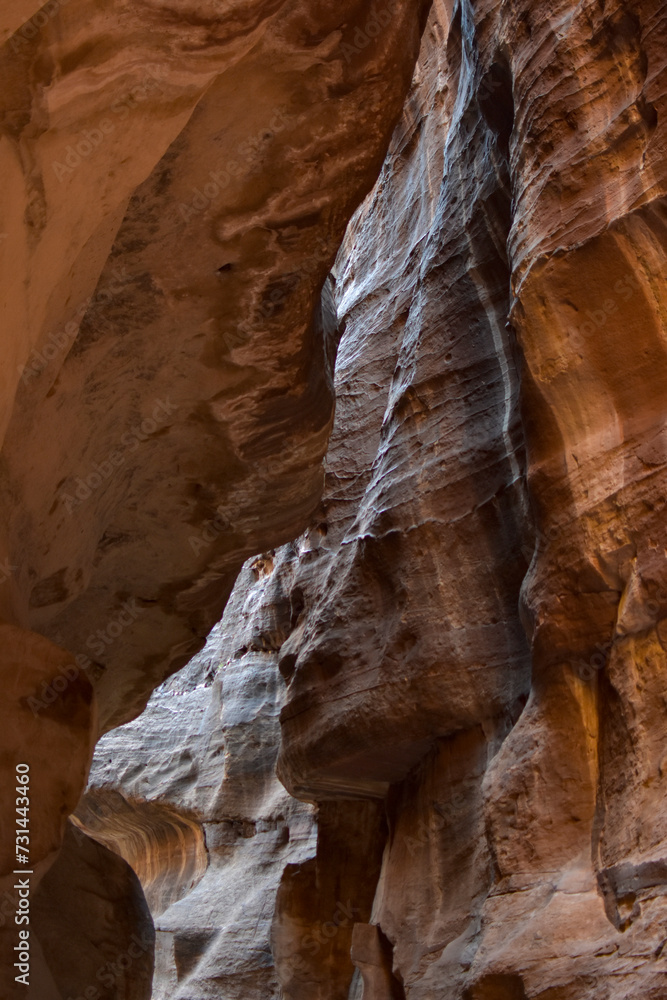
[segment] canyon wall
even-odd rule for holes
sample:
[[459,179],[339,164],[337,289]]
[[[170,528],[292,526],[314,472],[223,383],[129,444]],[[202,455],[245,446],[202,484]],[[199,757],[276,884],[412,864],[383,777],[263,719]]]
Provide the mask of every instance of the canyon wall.
[[[32,299],[11,283],[17,330],[28,306],[37,321],[73,309],[63,272],[104,290],[119,266],[122,295],[89,302],[79,332],[51,368],[21,375],[2,457],[9,567],[5,627],[22,698],[93,638],[104,654],[54,703],[58,737],[76,746],[62,806],[38,856],[51,860],[88,769],[92,733],[105,732],[60,856],[39,889],[40,939],[51,981],[39,1000],[66,1000],[71,985],[47,948],[53,899],[77,851],[108,887],[126,952],[127,924],[152,934],[133,871],[141,882],[155,929],[154,1000],[272,997],[290,1000],[658,1000],[664,996],[667,874],[664,803],[667,618],[667,284],[667,4],[611,0],[435,0],[422,36],[427,4],[394,3],[383,33],[360,6],[237,4],[212,53],[202,42],[204,15],[190,14],[188,44],[168,46],[181,103],[161,89],[133,122],[138,134],[150,117],[164,148],[122,134],[142,184],[125,167],[126,202],[109,171],[121,136],[100,147],[97,183],[109,191],[76,227]],[[109,80],[86,51],[55,66],[31,40],[30,74],[15,81],[17,95],[38,72],[51,110],[109,98]],[[205,191],[219,149],[248,140],[287,92],[300,109],[270,126],[270,147],[230,179],[221,205]],[[24,178],[38,176],[43,108],[34,104],[32,126],[18,124]],[[17,228],[32,226],[28,250],[46,249],[52,200],[35,194]],[[134,57],[145,66],[162,9],[146,6],[120,20],[128,32],[145,16]],[[122,425],[138,442],[106,479],[102,467]],[[101,999],[149,997],[117,974]],[[228,603],[203,652],[149,696],[200,644]],[[109,74],[129,59],[110,43],[103,51]],[[57,54],[68,36],[60,26],[48,44]],[[57,181],[75,198],[74,168]],[[83,962],[77,989],[90,985],[91,962]],[[139,984],[149,979],[151,958],[142,952]]]
[[434,6],[415,83],[376,189],[354,219],[337,264],[339,322],[346,324],[337,364],[337,421],[329,453],[329,483],[319,517],[323,542],[318,554],[305,553],[294,578],[303,614],[280,654],[287,686],[278,774],[293,793],[316,801],[354,794],[385,798],[389,831],[369,926],[354,928],[353,951],[368,997],[568,998],[657,997],[663,995],[665,854],[662,794],[666,590],[665,469],[665,187],[667,9],[661,4],[463,4]]
[[[96,738],[141,713],[153,689],[192,658],[220,618],[240,567],[250,555],[301,532],[321,496],[323,457],[334,413],[331,374],[335,320],[323,288],[351,215],[375,181],[412,77],[429,2],[389,0],[376,9],[358,0],[304,3],[300,0],[234,0],[226,5],[154,0],[53,0],[15,5],[0,21],[1,137],[0,279],[5,333],[0,350],[0,622],[5,683],[0,891],[3,902],[0,954],[2,996],[25,995],[11,968],[18,931],[11,917],[21,898],[13,868],[29,873],[32,899],[65,838],[67,820],[83,790]],[[52,969],[33,933],[31,990],[41,1000],[75,989],[68,972]],[[30,768],[29,796],[30,826],[16,826],[15,767]],[[70,868],[79,849],[82,869],[107,857],[74,838],[60,860]],[[99,990],[82,964],[79,992]],[[125,978],[104,989],[134,998]],[[29,837],[29,856],[14,846],[17,836]]]
[[278,773],[293,794],[316,801],[352,796],[384,798],[389,830],[370,922],[354,929],[352,953],[364,982],[363,998],[656,998],[663,995],[665,858],[662,794],[666,590],[665,437],[666,66],[667,11],[662,4],[463,4],[434,4],[411,96],[374,193],[354,219],[337,264],[339,322],[345,326],[337,363],[337,420],[328,457],[328,483],[318,521],[321,545],[303,554],[294,578],[301,616],[281,652],[280,668],[287,682]]
[[[155,1000],[221,995],[232,997],[280,996],[269,948],[272,908],[284,867],[307,861],[317,849],[312,807],[292,799],[274,775],[279,735],[280,678],[275,665],[276,621],[273,604],[258,590],[251,565],[240,576],[244,594],[237,587],[222,620],[199,657],[156,692],[141,718],[108,734],[99,742],[86,797],[75,817],[84,831],[123,857],[139,875],[155,922],[156,946]],[[273,579],[272,598],[278,594],[278,579]]]

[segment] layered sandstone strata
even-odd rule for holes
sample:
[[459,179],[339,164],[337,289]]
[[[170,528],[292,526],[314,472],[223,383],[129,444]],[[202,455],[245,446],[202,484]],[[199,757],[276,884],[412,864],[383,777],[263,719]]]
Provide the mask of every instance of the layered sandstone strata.
[[[434,0],[410,94],[375,188],[354,217],[321,301],[317,296],[349,210],[372,176],[407,77],[422,8],[395,3],[391,25],[375,42],[359,10],[337,40],[302,26],[300,5],[268,11],[250,28],[241,4],[223,41],[234,63],[202,92],[144,178],[121,211],[113,238],[98,220],[76,253],[92,269],[102,237],[116,240],[105,270],[127,260],[142,278],[117,313],[132,349],[97,325],[98,298],[56,380],[32,374],[19,392],[4,454],[10,529],[29,543],[6,587],[14,619],[75,650],[81,636],[105,651],[97,686],[105,728],[131,717],[164,674],[186,660],[223,606],[240,559],[259,550],[239,579],[211,652],[157,694],[144,718],[104,738],[78,824],[127,860],[143,881],[158,933],[156,997],[283,996],[293,1000],[582,1000],[663,997],[667,857],[662,799],[667,601],[665,357],[667,6],[659,0],[492,3],[488,0]],[[260,168],[230,182],[219,214],[207,151],[248,129],[284,83],[299,94],[300,117],[274,137]],[[92,439],[110,449],[120,412],[130,437],[115,474],[79,498],[76,461],[107,459],[86,445],[82,412],[99,417]],[[255,79],[257,96],[222,134],[212,128],[221,102]],[[41,465],[27,463],[33,412],[62,446]],[[338,341],[335,419],[319,508],[317,469],[332,415],[326,373]],[[77,519],[53,531],[46,504],[64,488]],[[48,310],[68,300],[57,258]],[[91,98],[88,75],[53,108]],[[139,382],[155,393],[150,414],[137,405]],[[341,24],[346,12],[314,5],[312,12]],[[206,219],[220,264],[192,220]],[[59,182],[74,191],[75,168],[63,164]],[[40,199],[25,218],[41,234]],[[184,225],[172,232],[166,220],[175,203]]]
[[291,798],[274,776],[279,736],[280,678],[276,668],[276,616],[272,599],[277,594],[277,577],[268,599],[261,597],[257,563],[245,570],[223,618],[200,655],[184,670],[155,693],[141,718],[106,735],[98,745],[88,792],[76,816],[84,831],[127,860],[140,877],[156,928],[156,969],[152,996],[157,1000],[212,996],[217,988],[229,997],[280,996],[269,947],[273,905],[285,866],[305,862],[317,852],[313,808]]
[[[357,0],[335,4],[294,0],[235,0],[227,5],[106,0],[52,0],[44,6],[21,2],[0,23],[2,98],[0,272],[5,332],[0,349],[0,525],[0,618],[17,631],[2,653],[10,716],[33,713],[17,747],[12,727],[3,734],[3,765],[10,777],[20,756],[39,771],[38,789],[51,777],[64,788],[56,813],[51,792],[33,800],[33,822],[44,831],[32,844],[35,880],[52,859],[67,816],[81,792],[92,738],[138,714],[157,685],[192,657],[220,617],[240,566],[250,554],[293,537],[302,529],[321,494],[323,456],[332,420],[332,315],[322,289],[350,216],[376,177],[412,75],[428,1],[389,0],[376,10]],[[60,752],[79,722],[79,697],[93,685],[98,715],[90,711],[72,764]],[[54,712],[60,715],[51,761],[43,763]],[[32,642],[48,649],[41,670],[33,669]],[[3,801],[3,816],[13,825],[13,790]],[[10,964],[3,960],[3,990],[13,990]],[[2,879],[11,871],[3,854]],[[3,831],[3,852],[13,837]]]
[[503,5],[467,2],[434,6],[413,90],[377,187],[349,229],[337,267],[340,323],[345,325],[337,367],[337,413],[316,545],[307,544],[294,579],[301,615],[280,656],[287,684],[279,774],[294,793],[314,800],[359,794],[386,798],[389,833],[369,927],[354,928],[353,953],[367,997],[593,998],[662,996],[666,848],[662,821],[664,622],[666,612],[664,398],[667,375],[664,299],[666,243],[665,113],[667,14],[664,4]]

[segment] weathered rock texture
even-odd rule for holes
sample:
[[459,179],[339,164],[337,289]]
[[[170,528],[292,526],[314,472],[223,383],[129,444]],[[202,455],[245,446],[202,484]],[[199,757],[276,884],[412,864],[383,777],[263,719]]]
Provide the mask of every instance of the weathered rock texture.
[[154,917],[157,942],[154,1000],[189,1000],[194,996],[279,997],[278,986],[271,958],[270,939],[273,905],[285,866],[297,866],[317,853],[312,807],[292,799],[275,777],[282,682],[276,667],[276,644],[281,641],[274,605],[279,578],[273,577],[269,600],[261,597],[260,563],[246,569],[221,621],[201,654],[182,672],[157,690],[141,718],[103,737],[98,746],[88,792],[76,816],[87,832],[127,859],[139,875]]
[[222,620],[203,651],[186,669],[156,691],[141,718],[105,736],[99,743],[87,793],[75,820],[87,833],[125,858],[139,875],[155,921],[157,944],[153,1000],[190,1000],[194,996],[314,998],[346,997],[355,970],[349,953],[355,922],[369,919],[386,833],[383,807],[375,802],[325,803],[318,810],[291,797],[277,779],[275,772],[284,685],[277,668],[279,647],[290,630],[291,610],[287,595],[292,583],[292,564],[277,565],[269,556],[250,561],[240,576]]
[[[77,821],[88,835],[125,857],[143,881],[158,939],[154,998],[285,997],[291,1000],[659,1000],[665,995],[667,859],[664,804],[667,617],[667,301],[667,4],[657,1],[434,0],[412,86],[381,171],[379,158],[407,86],[425,7],[395,2],[385,32],[366,31],[362,5],[239,5],[203,46],[208,14],[169,20],[163,9],[133,7],[121,21],[127,48],[81,49],[86,29],[70,5],[44,59],[43,42],[32,41],[12,84],[7,149],[17,185],[31,179],[30,211],[4,228],[33,234],[10,255],[12,268],[38,268],[65,216],[49,215],[54,189],[77,222],[32,299],[14,278],[8,300],[12,321],[42,343],[52,316],[67,319],[88,285],[109,288],[115,267],[123,290],[90,304],[77,338],[52,368],[21,379],[3,454],[10,564],[6,605],[11,621],[77,651],[128,601],[129,621],[92,670],[105,729],[136,714],[153,686],[189,657],[223,607],[240,561],[251,554],[209,650],[155,695],[143,717],[103,739]],[[169,71],[148,104],[76,168],[99,197],[82,199],[74,168],[42,189],[33,180],[77,127],[93,128],[130,57],[149,65],[164,37]],[[216,195],[205,193],[222,146],[266,135],[271,137]],[[91,488],[85,476],[112,453],[121,424],[138,442],[119,451],[118,472]],[[321,501],[318,468],[332,418],[327,375],[337,341],[336,410]],[[331,280],[319,294],[349,213],[378,170],[379,180],[347,229]],[[43,88],[26,124],[15,109],[37,77]],[[40,433],[53,443],[35,462]],[[12,341],[9,364],[25,363]],[[288,116],[266,125],[265,109]],[[130,156],[121,177],[108,169]]]
[[[0,620],[18,630],[2,653],[10,713],[22,713],[21,697],[35,714],[20,755],[41,772],[39,788],[55,768],[72,779],[62,792],[68,808],[53,814],[52,793],[33,797],[35,883],[49,860],[85,777],[54,749],[52,765],[42,767],[42,748],[50,739],[40,704],[50,705],[54,675],[16,664],[16,651],[50,641],[48,656],[89,674],[100,716],[91,713],[82,743],[138,715],[154,688],[193,656],[221,615],[237,574],[247,556],[298,535],[321,497],[321,463],[332,421],[333,318],[328,297],[320,294],[351,215],[374,183],[411,80],[429,0],[388,0],[374,12],[362,1],[236,0],[227,4],[52,0],[44,6],[20,2],[0,22],[0,161],[4,194],[0,211],[0,286],[5,334],[0,349]],[[14,792],[6,791],[2,809],[10,824],[1,850],[13,853]],[[17,753],[11,728],[2,756],[11,789]],[[79,694],[71,693],[59,723],[66,738]],[[3,951],[2,991],[13,992],[13,976]],[[361,48],[351,45],[373,23]]]
[[[70,823],[58,859],[43,879],[34,898],[32,921],[50,971],[63,997],[77,997],[83,982],[98,1000],[143,1000],[151,995],[155,933],[149,910],[137,875],[123,859],[93,841]],[[35,990],[35,997],[43,995]]]
[[304,541],[294,583],[301,617],[281,651],[281,670],[288,683],[279,774],[295,794],[317,800],[349,795],[386,796],[389,833],[370,925],[355,932],[353,954],[365,984],[364,997],[573,998],[659,997],[664,993],[665,857],[662,796],[666,589],[664,392],[667,382],[665,323],[667,10],[663,4],[463,4],[434,6],[413,90],[376,190],[352,223],[337,268],[340,322],[346,324],[337,365],[337,415],[315,545]]
[[220,12],[197,5],[70,2],[11,37],[2,50],[4,116],[3,169],[13,198],[3,207],[2,276],[8,336],[4,341],[2,520],[10,575],[3,581],[5,615],[92,660],[104,729],[136,715],[158,682],[189,660],[220,616],[242,561],[265,545],[293,538],[318,500],[332,405],[320,292],[351,213],[373,183],[412,74],[426,4],[386,3],[376,39],[354,54],[349,43],[370,17],[366,5],[244,0]]

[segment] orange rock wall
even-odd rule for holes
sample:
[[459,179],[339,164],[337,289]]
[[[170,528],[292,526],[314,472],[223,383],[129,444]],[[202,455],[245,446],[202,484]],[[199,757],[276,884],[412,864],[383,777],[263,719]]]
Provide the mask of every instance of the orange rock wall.
[[[206,9],[97,5],[71,0],[33,35],[7,16],[4,158],[9,193],[0,222],[8,329],[3,360],[5,435],[0,472],[2,608],[10,653],[1,664],[21,700],[84,655],[86,717],[57,819],[50,807],[41,859],[48,866],[83,783],[94,733],[135,717],[156,685],[190,658],[230,600],[207,662],[191,661],[186,687],[161,687],[142,717],[102,741],[77,823],[136,867],[151,905],[158,939],[154,1000],[203,1000],[213,992],[279,1000],[659,1000],[663,997],[667,855],[663,792],[667,590],[667,284],[667,5],[659,1],[437,0],[416,4],[235,3],[224,20]],[[44,774],[60,774],[74,719],[65,712]],[[44,1000],[73,987],[46,950]],[[86,839],[60,852],[51,881],[91,855]],[[142,922],[134,884],[121,864],[122,908]],[[48,736],[30,716],[36,755]],[[34,632],[45,651],[34,664],[27,647]],[[11,722],[12,756],[24,737]]]

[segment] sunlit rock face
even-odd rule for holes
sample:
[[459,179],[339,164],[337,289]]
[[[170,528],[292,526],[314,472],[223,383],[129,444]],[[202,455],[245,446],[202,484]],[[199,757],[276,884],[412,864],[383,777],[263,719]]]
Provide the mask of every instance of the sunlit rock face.
[[330,319],[319,295],[351,214],[376,178],[412,74],[428,3],[390,0],[375,12],[357,0],[337,4],[244,0],[224,5],[68,1],[47,6],[6,41],[0,53],[4,130],[0,152],[6,195],[0,214],[3,298],[8,336],[2,341],[2,554],[11,570],[2,577],[1,611],[9,620],[42,633],[80,657],[96,683],[103,730],[136,716],[155,686],[195,653],[221,614],[239,568],[248,555],[297,535],[320,498],[321,464],[332,420]]
[[[667,196],[667,5],[658,0],[573,2],[434,0],[410,87],[426,5],[235,4],[223,26],[209,8],[128,7],[111,38],[105,8],[76,11],[72,0],[39,29],[8,43],[7,178],[21,197],[6,203],[7,310],[17,338],[6,338],[9,415],[2,467],[8,545],[2,597],[21,649],[30,628],[49,637],[45,662],[63,670],[63,648],[87,655],[106,731],[136,715],[154,686],[189,658],[233,595],[204,652],[154,694],[144,715],[102,738],[75,828],[130,864],[142,884],[157,934],[153,1000],[621,1000],[664,996],[667,865],[664,806],[667,609],[666,301]],[[58,969],[41,950],[42,1000],[63,1000]],[[80,741],[66,802],[77,797],[90,743]],[[47,333],[75,316],[80,301],[87,303],[63,349]],[[128,79],[134,102],[120,124]],[[36,665],[29,685],[54,676]],[[85,732],[96,728],[92,697]],[[352,208],[377,183],[345,229]]]
[[255,559],[243,571],[222,620],[199,655],[188,667],[156,691],[141,718],[108,734],[98,744],[88,791],[77,812],[77,821],[88,834],[125,858],[139,877],[155,923],[156,937],[154,1000],[186,1000],[221,995],[231,997],[281,997],[271,950],[271,931],[275,899],[285,871],[310,862],[317,854],[317,829],[313,807],[292,799],[274,775],[279,739],[279,714],[284,686],[277,669],[277,649],[287,633],[280,571],[274,572],[271,560]]
[[[234,0],[225,4],[52,0],[43,5],[21,0],[0,15],[1,136],[0,277],[4,333],[0,347],[0,627],[15,630],[0,652],[12,723],[2,731],[3,819],[14,814],[13,769],[19,758],[32,766],[37,791],[52,779],[50,789],[33,802],[35,884],[53,861],[69,815],[81,794],[95,737],[139,715],[155,687],[193,657],[219,619],[243,561],[263,548],[288,541],[302,531],[322,495],[322,461],[332,423],[335,320],[327,277],[351,215],[375,181],[413,74],[429,1],[388,0],[375,10],[359,0],[331,3],[296,0]],[[143,865],[170,866],[182,837],[181,882],[198,878],[203,857],[202,832],[168,811],[151,841],[139,801],[129,798],[113,835],[162,904],[174,902]],[[47,711],[15,704],[13,698],[38,700],[62,676],[66,681]],[[3,927],[0,944],[8,993],[12,990],[9,935]],[[12,840],[3,836],[1,879],[10,878]],[[34,985],[41,1000],[58,988],[52,979]],[[31,652],[32,637],[46,651],[43,664]],[[131,835],[122,824],[135,809]],[[100,815],[114,803],[96,802]]]
[[485,122],[472,86],[466,114],[446,73],[458,50],[435,13],[425,40],[418,80],[375,191],[349,229],[337,269],[340,322],[345,329],[338,353],[336,426],[327,459],[328,482],[319,526],[303,544],[297,577],[303,608],[296,628],[281,651],[282,670],[290,686],[282,718],[281,776],[296,793],[314,795],[344,790],[382,796],[424,756],[434,738],[494,720],[505,727],[516,717],[528,685],[529,653],[518,611],[519,590],[526,566],[521,533],[526,520],[523,435],[512,338],[507,328],[509,272],[505,246],[511,197],[506,148]]
[[294,794],[319,801],[359,795],[386,800],[389,834],[370,921],[355,928],[351,953],[359,971],[350,997],[464,998],[658,998],[661,993],[665,876],[663,784],[664,620],[667,609],[664,422],[665,354],[665,112],[667,12],[663,4],[506,5],[434,4],[410,98],[376,188],[352,222],[336,266],[340,343],[336,373],[337,419],[327,459],[327,487],[310,532],[299,541],[291,602],[299,614],[279,657],[287,685],[278,773]]

